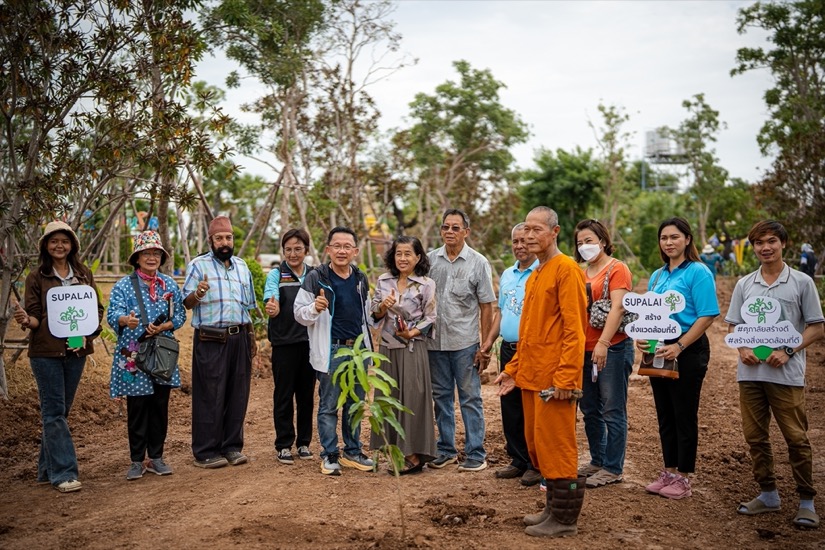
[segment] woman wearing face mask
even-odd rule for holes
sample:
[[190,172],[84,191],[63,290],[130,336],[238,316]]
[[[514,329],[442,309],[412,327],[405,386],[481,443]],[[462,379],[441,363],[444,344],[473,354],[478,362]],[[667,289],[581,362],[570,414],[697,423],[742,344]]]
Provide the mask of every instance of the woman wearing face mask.
[[611,307],[603,328],[594,328],[589,322],[586,328],[586,339],[583,384],[583,396],[579,403],[583,415],[591,458],[590,463],[580,469],[579,475],[587,476],[587,488],[594,488],[622,481],[627,438],[627,396],[629,375],[632,371],[634,352],[631,340],[619,328],[625,310],[622,304],[623,297],[632,287],[631,273],[624,263],[611,257],[613,247],[609,232],[598,220],[585,220],[578,223],[574,232],[576,247],[575,260],[588,263],[584,269],[586,284],[590,294],[589,303],[603,298],[605,279],[608,283],[608,296],[611,301]]
[[[651,377],[650,381],[656,408],[664,466],[657,480],[645,487],[648,491],[674,500],[692,496],[688,474],[694,473],[698,444],[698,412],[701,390],[710,357],[709,341],[705,333],[719,312],[714,279],[710,271],[699,258],[690,226],[684,218],[674,217],[662,222],[658,230],[660,254],[665,265],[651,274],[648,290],[660,294],[673,290],[680,292],[685,298],[685,309],[671,317],[679,323],[682,333],[678,338],[666,341],[656,354],[667,360],[678,359],[679,379]],[[637,339],[636,346],[642,352],[649,351],[649,341]]]

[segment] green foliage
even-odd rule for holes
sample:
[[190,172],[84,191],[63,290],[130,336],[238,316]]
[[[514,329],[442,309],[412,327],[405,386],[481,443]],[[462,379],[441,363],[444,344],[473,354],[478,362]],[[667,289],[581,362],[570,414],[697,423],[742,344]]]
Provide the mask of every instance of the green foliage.
[[534,158],[537,168],[525,171],[522,178],[527,182],[521,189],[524,214],[536,206],[548,206],[557,212],[561,229],[559,237],[559,247],[569,252],[575,225],[582,219],[587,217],[586,213],[599,206],[601,197],[599,191],[604,174],[602,164],[594,157],[592,149],[583,150],[577,146],[572,153],[559,148],[555,153],[546,149],[539,150]]
[[[263,297],[263,293],[266,281],[266,275],[260,265],[253,256],[243,258],[249,269],[252,277],[254,290],[257,304],[260,311],[264,311],[265,307]],[[262,337],[266,334],[267,318],[260,318],[253,315],[253,323],[257,337]]]
[[[340,348],[336,354],[336,358],[347,357],[345,361],[341,363],[333,375],[332,382],[340,387],[341,391],[337,404],[337,409],[343,407],[348,397],[353,401],[348,412],[351,418],[350,428],[353,432],[367,413],[372,433],[384,438],[385,444],[379,451],[389,457],[396,474],[404,466],[404,455],[397,446],[387,444],[386,435],[386,425],[392,426],[403,440],[406,434],[397,418],[398,413],[412,414],[412,411],[400,403],[393,395],[393,390],[398,388],[397,382],[381,369],[381,363],[389,361],[387,357],[379,353],[370,351],[363,346],[364,334],[357,336],[353,348]],[[356,387],[360,388],[365,396],[362,400],[356,392]]]
[[652,272],[663,264],[659,251],[658,236],[658,226],[651,224],[645,224],[641,229],[639,252],[639,258],[645,268],[650,272]]

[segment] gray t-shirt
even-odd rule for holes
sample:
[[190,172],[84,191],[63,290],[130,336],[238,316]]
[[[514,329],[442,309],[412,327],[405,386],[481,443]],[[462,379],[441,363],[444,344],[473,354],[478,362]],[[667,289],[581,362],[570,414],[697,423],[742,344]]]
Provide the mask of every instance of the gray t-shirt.
[[[737,281],[725,319],[728,324],[736,325],[745,323],[740,311],[743,303],[751,297],[761,296],[772,297],[781,303],[781,313],[780,320],[788,320],[800,334],[807,325],[825,322],[819,296],[813,280],[806,275],[785,265],[783,270],[775,282],[769,286],[765,281],[759,269]],[[775,368],[763,362],[755,366],[747,366],[739,359],[737,371],[737,382],[756,381],[803,387],[805,383],[806,354],[803,349],[792,356],[782,368]]]
[[455,351],[463,349],[479,342],[479,304],[495,302],[496,298],[493,290],[491,268],[486,258],[471,248],[466,243],[456,259],[450,262],[444,246],[432,251],[427,255],[431,265],[429,276],[436,282],[436,300],[438,311],[433,337],[428,344],[428,349],[438,351]]

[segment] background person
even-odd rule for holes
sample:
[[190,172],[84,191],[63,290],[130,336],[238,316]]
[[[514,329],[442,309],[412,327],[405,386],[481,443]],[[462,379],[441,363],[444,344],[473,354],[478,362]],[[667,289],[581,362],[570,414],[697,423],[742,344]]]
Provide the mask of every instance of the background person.
[[[525,283],[538,266],[536,255],[528,250],[523,228],[525,223],[518,223],[511,231],[512,252],[517,262],[501,274],[498,303],[500,314],[494,316],[491,341],[495,340],[500,333],[503,340],[500,347],[499,372],[503,371],[515,354],[519,337],[519,327],[523,306]],[[506,442],[505,449],[511,460],[510,464],[496,472],[496,477],[503,479],[521,477],[521,483],[528,487],[540,482],[541,476],[530,460],[524,429],[524,417],[521,390],[517,387],[508,393],[500,396],[502,423],[502,427]]]
[[183,291],[185,308],[193,310],[191,325],[194,329],[192,359],[192,447],[195,466],[208,469],[247,463],[248,459],[243,453],[244,437],[243,429],[250,389],[252,359],[257,351],[249,310],[257,309],[257,305],[251,273],[244,260],[234,256],[234,236],[230,220],[225,216],[216,216],[208,226],[208,238],[211,250],[194,258],[187,267]]
[[[436,448],[431,380],[425,339],[436,321],[435,281],[426,276],[429,270],[429,262],[422,245],[416,237],[403,236],[394,240],[383,260],[389,272],[379,276],[372,301],[371,312],[381,330],[380,353],[391,359],[384,367],[385,372],[398,382],[398,388],[391,393],[413,413],[399,413],[398,420],[406,435],[403,440],[391,425],[385,425],[385,435],[389,443],[398,446],[405,455],[405,467],[400,473],[404,475],[421,471],[424,463],[436,457]],[[373,432],[370,447],[376,449],[385,444],[382,438]]]
[[[278,267],[271,270],[267,276],[263,295],[266,313],[270,317],[268,325],[268,337],[272,345],[272,367],[274,383],[273,398],[273,416],[276,435],[275,444],[278,460],[285,464],[293,464],[292,445],[296,443],[298,458],[309,459],[313,456],[309,449],[312,437],[315,379],[315,375],[309,360],[310,349],[307,329],[295,320],[293,308],[295,299],[306,276],[313,268],[305,263],[311,238],[305,229],[289,229],[281,238],[282,251],[286,259]],[[293,423],[295,409],[298,416]]]
[[799,269],[813,279],[815,275],[818,260],[812,246],[808,243],[804,243],[801,248],[800,267]]
[[[632,274],[624,263],[612,257],[613,247],[609,231],[598,220],[585,220],[578,223],[574,232],[576,262],[587,262],[584,272],[586,284],[590,289],[589,304],[601,299],[606,277],[611,307],[603,328],[594,328],[590,323],[590,310],[586,332],[583,380],[583,398],[578,402],[584,417],[584,424],[591,458],[589,463],[578,474],[587,476],[587,488],[593,488],[622,481],[627,439],[627,412],[628,380],[633,368],[634,352],[632,342],[623,331],[618,330],[625,311],[621,301],[632,288]],[[592,366],[597,366],[597,378],[593,381]]]
[[711,272],[715,280],[718,272],[722,270],[724,266],[724,258],[716,251],[712,245],[706,244],[703,248],[700,257],[701,261],[706,265]]
[[[661,222],[658,231],[660,254],[665,265],[651,274],[648,290],[661,294],[671,290],[679,291],[685,298],[685,309],[671,317],[680,324],[682,333],[678,338],[667,340],[656,354],[667,360],[678,359],[679,379],[651,377],[650,381],[656,408],[664,467],[657,480],[645,487],[648,491],[674,500],[692,496],[689,474],[694,473],[698,444],[698,411],[702,386],[710,356],[710,347],[706,332],[719,312],[714,279],[708,268],[699,259],[689,223],[679,216]],[[636,345],[641,352],[649,351],[648,340],[637,340]]]
[[480,334],[491,335],[493,312],[492,304],[495,300],[490,266],[486,258],[467,245],[465,241],[470,232],[470,221],[466,213],[457,209],[449,209],[442,216],[441,235],[445,245],[429,253],[430,277],[435,281],[439,316],[434,332],[434,338],[427,343],[438,436],[437,446],[439,456],[428,464],[428,468],[439,469],[458,461],[455,443],[455,393],[457,388],[462,417],[465,429],[465,461],[458,466],[459,471],[481,471],[487,467],[484,445],[485,427],[481,389],[480,374],[488,365],[493,341],[487,341],[480,347]]
[[[158,271],[168,257],[158,234],[153,231],[144,231],[135,238],[133,252],[127,261],[134,269],[134,273],[119,280],[112,289],[106,320],[118,335],[110,377],[110,394],[111,398],[126,397],[127,407],[127,427],[131,464],[126,475],[126,480],[137,480],[148,470],[158,475],[170,475],[173,471],[163,459],[164,448],[168,427],[168,408],[171,388],[180,388],[180,374],[177,364],[169,382],[154,378],[139,369],[134,361],[139,345],[138,338],[144,335],[151,337],[160,334],[170,337],[185,323],[186,315],[179,287],[173,278]],[[137,283],[149,325],[142,323],[140,303],[135,292],[133,281]],[[165,314],[167,320],[156,326],[153,321]],[[144,463],[148,452],[148,462]]]
[[[42,425],[41,442],[37,468],[37,482],[50,484],[63,493],[78,491],[83,486],[78,478],[77,456],[67,420],[81,377],[87,356],[94,352],[93,340],[100,332],[100,327],[91,335],[84,338],[82,347],[75,349],[68,348],[67,339],[52,336],[48,324],[48,309],[45,300],[47,290],[61,286],[88,285],[97,290],[92,272],[77,259],[80,247],[78,238],[69,225],[60,221],[53,221],[46,225],[43,235],[38,242],[39,262],[26,278],[24,305],[15,307],[14,318],[23,328],[31,330],[28,353],[32,371],[38,387]],[[103,319],[103,306],[98,299],[97,319]]]

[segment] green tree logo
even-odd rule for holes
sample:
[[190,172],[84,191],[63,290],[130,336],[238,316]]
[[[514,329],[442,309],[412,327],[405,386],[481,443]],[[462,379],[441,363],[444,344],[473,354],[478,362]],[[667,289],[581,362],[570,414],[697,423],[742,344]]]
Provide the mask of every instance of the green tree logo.
[[677,306],[682,300],[681,296],[677,294],[672,293],[667,295],[665,299],[665,303],[670,306],[670,311],[675,311]]
[[761,324],[767,322],[767,314],[773,312],[775,308],[774,304],[761,298],[758,298],[748,306],[748,313],[756,317],[757,324]]
[[85,318],[85,314],[82,309],[78,309],[73,306],[69,306],[65,311],[60,314],[60,321],[64,323],[68,323],[70,331],[78,331],[78,320]]

